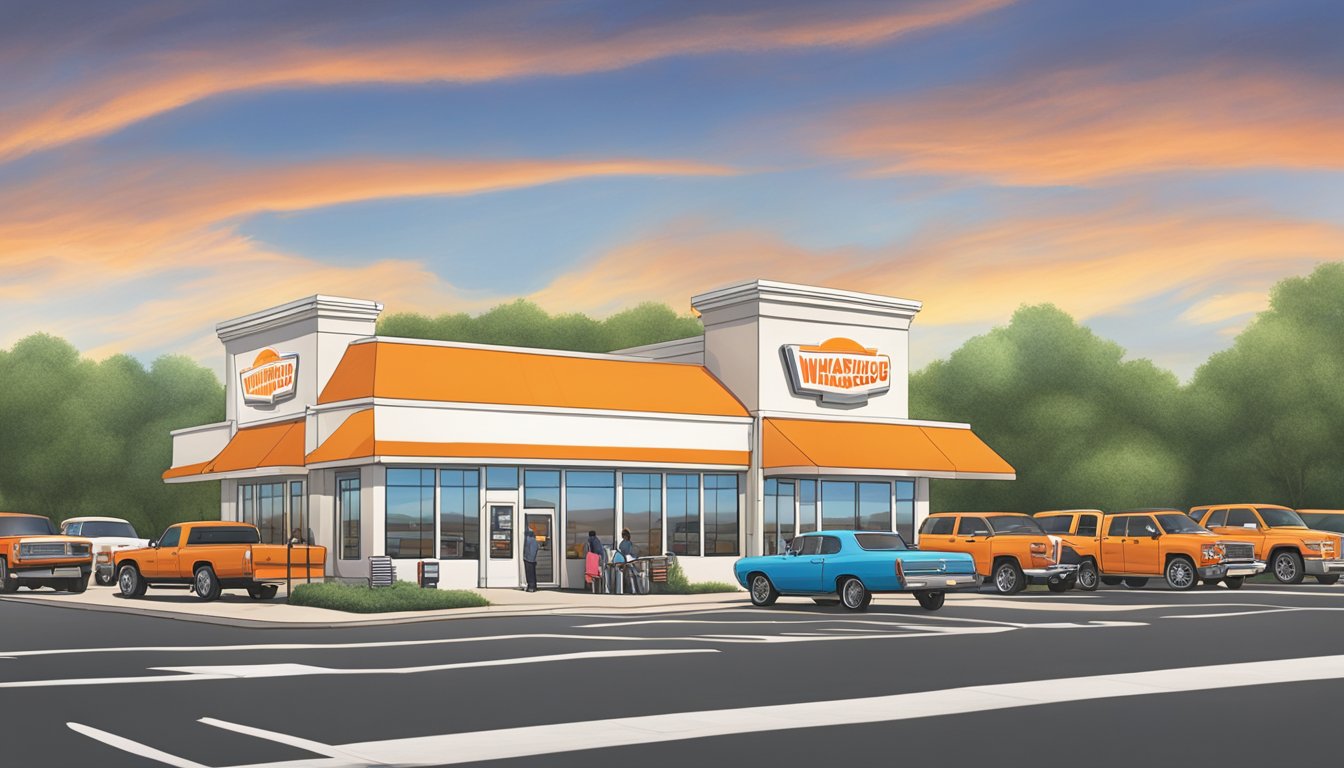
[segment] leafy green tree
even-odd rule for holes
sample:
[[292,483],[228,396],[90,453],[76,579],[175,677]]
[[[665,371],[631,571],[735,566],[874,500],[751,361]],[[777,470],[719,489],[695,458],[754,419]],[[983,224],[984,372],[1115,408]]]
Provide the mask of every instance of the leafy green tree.
[[171,429],[223,419],[223,389],[212,372],[183,357],[161,357],[148,369],[129,356],[117,355],[97,363],[80,357],[77,349],[61,339],[39,333],[21,340],[9,351],[0,350],[0,498],[8,510],[44,514],[56,522],[77,515],[104,515],[128,518],[143,535],[152,535],[172,521],[214,517],[218,514],[219,484],[164,485],[159,475],[171,464]]
[[1099,338],[1053,305],[1019,308],[1008,325],[968,341],[946,360],[936,362],[911,377],[911,417],[967,422],[1017,470],[1017,481],[935,481],[931,496],[936,509],[1035,511],[1054,508],[1095,507],[1110,509],[1180,503],[1191,474],[1184,458],[1169,439],[1180,423],[1181,395],[1176,377],[1145,360],[1125,361],[1122,347]]
[[701,335],[704,329],[697,318],[678,315],[664,304],[644,303],[599,321],[579,313],[551,315],[533,303],[520,299],[494,308],[475,317],[464,313],[445,314],[434,317],[410,313],[389,315],[379,321],[378,332],[382,335],[488,344],[593,352],[604,352],[653,343]]
[[1196,504],[1241,501],[1279,503],[1298,508],[1344,506],[1344,330],[1344,263],[1327,263],[1308,276],[1286,279],[1273,288],[1269,310],[1262,313],[1240,334],[1231,348],[1216,354],[1198,370],[1187,392],[1189,427],[1181,436],[1184,449],[1195,459],[1197,469],[1192,488]]

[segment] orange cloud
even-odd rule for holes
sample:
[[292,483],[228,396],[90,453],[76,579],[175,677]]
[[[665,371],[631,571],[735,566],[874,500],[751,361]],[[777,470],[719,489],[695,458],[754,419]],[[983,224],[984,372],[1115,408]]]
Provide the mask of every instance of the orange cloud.
[[[0,161],[82,139],[111,133],[131,124],[219,94],[256,89],[380,82],[477,82],[532,76],[562,76],[613,70],[672,56],[876,44],[913,32],[951,24],[1008,4],[1012,0],[930,0],[848,15],[831,6],[746,14],[714,13],[603,35],[590,28],[549,28],[535,32],[519,31],[519,20],[501,30],[473,31],[468,24],[436,24],[424,29],[412,28],[410,38],[390,41],[360,34],[359,24],[330,17],[312,23],[312,35],[263,24],[227,39],[186,44],[109,64],[103,73],[65,88],[42,86],[42,97],[6,107],[6,128],[0,131]],[[332,43],[317,33],[342,32],[346,42]]]
[[1243,288],[1234,299],[1242,306],[1262,306],[1269,287],[1286,274],[1304,271],[1320,261],[1344,259],[1344,226],[1221,211],[1178,213],[1116,208],[1090,214],[1025,216],[967,228],[931,227],[910,241],[879,248],[805,249],[760,232],[710,230],[700,222],[687,222],[643,240],[619,247],[554,282],[531,297],[548,308],[603,312],[651,299],[686,308],[688,296],[734,281],[760,277],[902,296],[925,302],[919,324],[1001,323],[1020,305],[1052,302],[1081,319],[1123,312],[1144,300],[1182,291],[1194,305],[1184,319],[1192,323],[1216,323],[1232,318],[1218,295],[1229,281]]
[[1087,184],[1116,177],[1167,171],[1279,167],[1297,169],[1344,168],[1344,90],[1338,82],[1261,72],[1249,74],[1207,69],[1150,79],[1119,81],[1100,71],[1075,71],[1033,76],[1009,82],[948,89],[901,102],[869,105],[837,115],[823,144],[829,154],[862,162],[876,174],[918,173],[980,177],[1015,185]]

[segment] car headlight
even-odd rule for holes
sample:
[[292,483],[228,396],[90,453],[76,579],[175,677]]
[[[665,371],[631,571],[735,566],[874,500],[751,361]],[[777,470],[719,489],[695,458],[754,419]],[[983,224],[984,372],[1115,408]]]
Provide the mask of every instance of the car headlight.
[[1323,553],[1327,551],[1333,552],[1334,548],[1333,543],[1328,541],[1310,541],[1308,542],[1304,542],[1304,546],[1309,550],[1319,553]]
[[105,563],[110,562],[111,558],[110,553],[106,552],[99,552],[97,556],[97,561],[101,563]]
[[1219,544],[1208,544],[1202,546],[1201,551],[1202,559],[1212,561],[1219,561],[1225,556],[1225,549]]

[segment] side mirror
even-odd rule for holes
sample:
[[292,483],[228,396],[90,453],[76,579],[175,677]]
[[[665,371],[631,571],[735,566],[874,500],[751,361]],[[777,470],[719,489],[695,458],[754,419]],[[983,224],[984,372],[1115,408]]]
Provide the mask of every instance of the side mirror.
[[1162,534],[1158,533],[1152,533],[1150,537],[1150,538],[1154,540],[1158,540]]
[[148,547],[155,549],[159,548],[159,541],[156,539],[150,539],[148,543]]

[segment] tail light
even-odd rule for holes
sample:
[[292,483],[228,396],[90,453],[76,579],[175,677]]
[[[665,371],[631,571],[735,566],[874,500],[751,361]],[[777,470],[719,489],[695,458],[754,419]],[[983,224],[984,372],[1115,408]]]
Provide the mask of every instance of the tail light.
[[905,577],[904,578],[903,563],[899,558],[895,560],[895,574],[898,581],[901,585],[904,585]]
[[253,571],[253,553],[250,547],[244,551],[244,566],[245,572],[250,573]]

